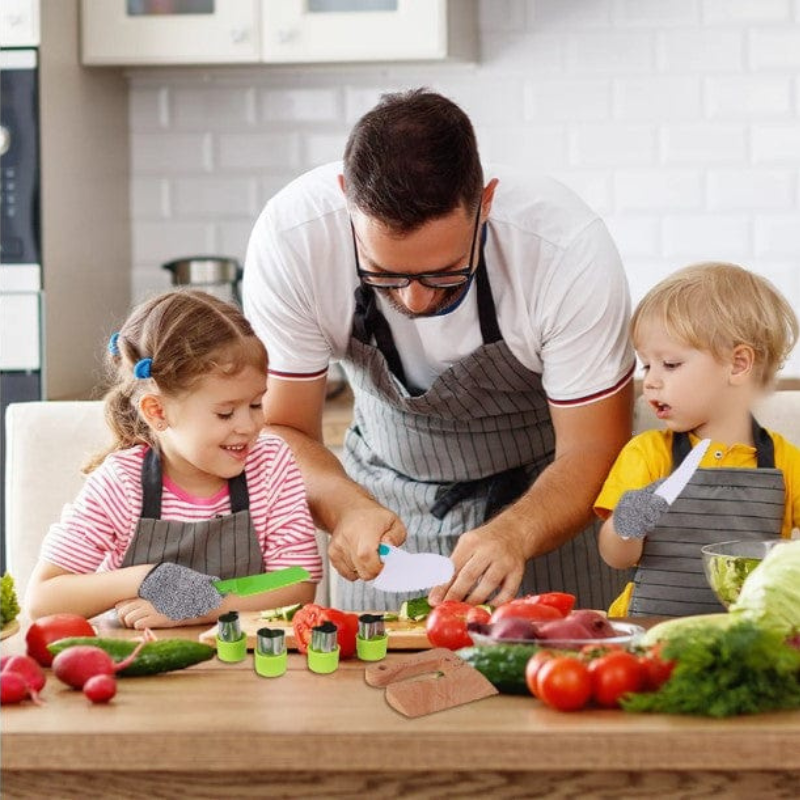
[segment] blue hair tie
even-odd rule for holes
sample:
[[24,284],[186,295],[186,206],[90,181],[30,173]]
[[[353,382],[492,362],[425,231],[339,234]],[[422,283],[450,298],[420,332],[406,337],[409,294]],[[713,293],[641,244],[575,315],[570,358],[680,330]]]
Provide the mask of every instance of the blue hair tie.
[[143,358],[136,363],[133,370],[134,376],[139,379],[147,379],[151,377],[152,358]]
[[107,347],[109,353],[113,356],[119,356],[120,354],[118,342],[120,336],[120,332],[116,332],[111,335]]

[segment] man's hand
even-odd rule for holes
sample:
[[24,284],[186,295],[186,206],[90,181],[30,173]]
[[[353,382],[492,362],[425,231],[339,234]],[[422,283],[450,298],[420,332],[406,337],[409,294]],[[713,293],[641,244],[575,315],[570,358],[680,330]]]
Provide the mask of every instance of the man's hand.
[[519,534],[504,526],[490,523],[461,535],[451,557],[454,563],[456,572],[450,584],[433,588],[428,597],[432,606],[447,600],[464,600],[472,604],[484,603],[498,589],[498,594],[492,597],[492,604],[499,604],[511,599],[515,596],[521,584],[525,567],[526,557]]
[[352,510],[343,516],[332,533],[328,550],[328,554],[331,565],[347,580],[371,580],[381,572],[382,564],[378,555],[379,542],[400,546],[405,540],[407,533],[404,525],[394,513],[375,503]]

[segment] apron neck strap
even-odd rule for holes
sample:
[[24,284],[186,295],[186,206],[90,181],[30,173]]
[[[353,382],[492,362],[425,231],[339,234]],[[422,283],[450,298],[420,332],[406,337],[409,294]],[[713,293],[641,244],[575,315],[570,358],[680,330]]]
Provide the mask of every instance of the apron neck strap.
[[[150,448],[146,454],[142,465],[141,478],[143,493],[143,499],[141,517],[147,519],[160,519],[162,510],[163,477],[160,458],[155,448]],[[232,514],[249,509],[249,495],[245,472],[243,472],[228,481],[228,487]]]
[[486,267],[484,246],[486,241],[488,227],[484,225],[481,240],[479,263],[476,273],[478,311],[481,331],[484,344],[490,344],[502,341],[502,336],[497,319],[496,310]]
[[[768,432],[757,422],[755,418],[751,417],[753,439],[755,443],[758,469],[770,469],[775,468],[774,442]],[[677,468],[692,449],[688,433],[684,432],[674,433],[672,444],[672,456],[673,470]]]

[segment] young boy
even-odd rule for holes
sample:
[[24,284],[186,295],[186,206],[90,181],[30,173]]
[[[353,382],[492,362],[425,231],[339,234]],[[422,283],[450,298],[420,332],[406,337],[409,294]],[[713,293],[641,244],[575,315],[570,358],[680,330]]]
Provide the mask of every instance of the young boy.
[[[726,540],[788,536],[800,522],[800,450],[778,434],[759,427],[750,410],[768,390],[798,336],[798,321],[790,305],[769,282],[733,264],[707,263],[684,268],[655,286],[637,307],[631,321],[632,339],[644,369],[643,394],[667,429],[647,431],[633,438],[620,454],[596,502],[594,511],[605,520],[599,535],[600,554],[609,565],[623,569],[637,565],[634,580],[609,609],[613,616],[644,615],[682,616],[723,610],[704,578],[700,549],[703,545]],[[656,486],[674,470],[698,441],[707,438],[712,441],[691,481],[671,506],[654,493]]]

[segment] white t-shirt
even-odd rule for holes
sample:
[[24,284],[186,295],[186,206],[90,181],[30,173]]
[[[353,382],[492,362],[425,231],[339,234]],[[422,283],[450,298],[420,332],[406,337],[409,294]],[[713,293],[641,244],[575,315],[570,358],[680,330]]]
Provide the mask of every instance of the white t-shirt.
[[[629,292],[619,254],[602,220],[573,192],[546,176],[522,180],[507,168],[485,167],[484,180],[499,179],[487,225],[485,257],[500,330],[513,355],[527,368],[541,374],[546,393],[551,403],[570,405],[594,401],[615,391],[630,378],[634,360],[627,331],[630,308]],[[344,197],[336,180],[343,168],[340,161],[314,169],[292,182],[268,202],[251,233],[243,280],[244,310],[269,351],[270,373],[282,378],[303,380],[323,376],[330,361],[344,358],[350,337],[358,283],[351,232]],[[417,388],[427,389],[438,374],[482,344],[474,280],[466,298],[451,314],[412,320],[395,311],[378,294],[381,308],[390,325],[409,382]]]

